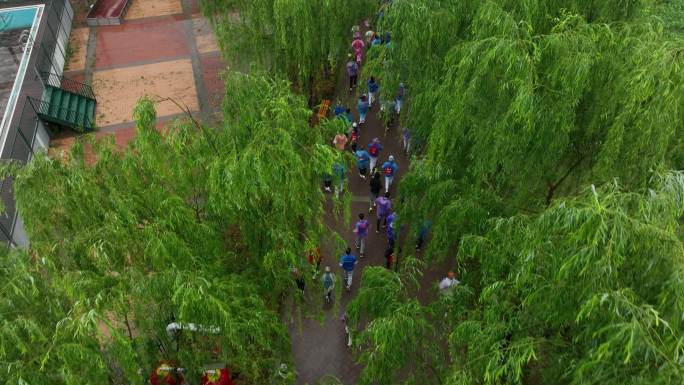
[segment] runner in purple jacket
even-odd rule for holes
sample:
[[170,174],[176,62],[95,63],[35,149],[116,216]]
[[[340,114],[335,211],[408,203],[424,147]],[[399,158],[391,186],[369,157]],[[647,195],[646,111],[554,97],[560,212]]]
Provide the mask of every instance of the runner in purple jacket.
[[380,233],[381,222],[384,221],[382,228],[385,228],[387,224],[387,218],[390,214],[392,209],[392,203],[390,199],[390,193],[386,191],[385,195],[380,197],[376,199],[377,211],[377,220],[376,233]]
[[368,235],[368,231],[370,226],[369,222],[365,219],[365,215],[361,212],[358,216],[359,220],[356,224],[353,230],[357,238],[355,244],[357,249],[359,249],[360,257],[362,259],[365,255],[366,243],[366,239]]

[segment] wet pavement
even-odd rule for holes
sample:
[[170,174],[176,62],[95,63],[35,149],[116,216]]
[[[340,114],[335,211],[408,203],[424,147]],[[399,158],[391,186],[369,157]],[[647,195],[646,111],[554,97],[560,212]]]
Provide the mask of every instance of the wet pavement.
[[[375,233],[375,213],[368,215],[368,201],[369,191],[368,180],[360,179],[357,169],[352,168],[348,175],[349,187],[353,197],[351,217],[344,221],[333,220],[332,210],[328,210],[328,225],[342,236],[358,257],[358,252],[353,245],[355,237],[351,227],[356,221],[359,213],[364,212],[371,223],[366,246],[366,257],[360,259],[355,270],[351,293],[343,292],[338,312],[331,315],[332,310],[327,311],[325,322],[322,326],[317,320],[304,320],[302,325],[291,324],[290,330],[292,341],[292,347],[298,374],[298,384],[312,384],[326,375],[337,377],[344,384],[355,385],[362,368],[354,362],[351,349],[346,346],[346,338],[343,322],[339,319],[350,299],[355,296],[362,278],[364,267],[385,264],[384,254],[387,244],[384,230],[379,234]],[[374,137],[380,138],[384,148],[379,160],[385,161],[389,154],[393,154],[399,168],[399,174],[390,190],[391,193],[396,192],[396,183],[407,167],[408,160],[402,153],[398,135],[391,133],[384,137],[384,127],[377,117],[378,106],[374,106],[367,117],[367,123],[361,128],[360,143],[365,145]],[[324,249],[322,266],[329,266],[338,276],[338,285],[340,285],[341,269],[338,265],[339,255],[332,255]],[[343,103],[352,106],[352,100],[349,96]],[[354,96],[353,105],[357,104]],[[359,119],[355,111],[355,119]]]
[[[205,18],[201,15],[197,0],[132,0],[131,5],[121,25],[89,27],[85,25],[84,12],[77,12],[70,40],[72,52],[64,77],[91,84],[98,101],[95,116],[97,128],[95,136],[114,135],[116,143],[124,145],[133,138],[135,133],[132,110],[139,98],[146,95],[158,101],[157,112],[160,121],[167,121],[183,113],[169,98],[188,108],[196,117],[208,122],[216,121],[224,93],[223,83],[220,79],[220,73],[227,68],[221,57],[220,51],[212,30]],[[69,148],[80,134],[67,129],[63,129],[51,138],[52,152]]]
[[[376,233],[375,212],[369,214],[369,179],[361,179],[355,166],[347,174],[348,186],[352,195],[352,204],[351,217],[344,220],[335,220],[329,201],[326,222],[329,227],[340,234],[358,257],[358,251],[354,246],[355,236],[351,229],[362,211],[371,224],[366,246],[366,256],[360,260],[355,269],[351,293],[342,291],[340,306],[336,309],[327,309],[325,319],[322,325],[318,320],[306,319],[300,324],[296,322],[290,324],[292,348],[298,375],[297,383],[313,385],[323,377],[330,376],[337,378],[345,385],[352,385],[357,383],[362,367],[356,364],[351,349],[346,346],[347,341],[343,323],[340,319],[348,303],[357,293],[366,266],[385,266],[384,252],[387,246],[387,242],[384,229],[380,234]],[[398,123],[386,133],[379,116],[379,104],[375,102],[367,116],[366,123],[360,127],[359,147],[365,146],[375,137],[379,138],[383,146],[378,162],[378,167],[392,154],[398,166],[398,172],[390,189],[390,194],[395,195],[399,181],[408,168],[408,157],[403,154],[400,131]],[[349,94],[347,87],[348,78],[345,71],[340,77],[337,89],[342,91],[338,96],[343,105],[351,108],[355,121],[359,121],[356,109],[357,99],[361,92],[367,92],[366,87],[360,84],[353,94]],[[338,276],[337,285],[341,285],[342,270],[338,265],[339,255],[332,255],[324,246],[322,266],[329,266]]]

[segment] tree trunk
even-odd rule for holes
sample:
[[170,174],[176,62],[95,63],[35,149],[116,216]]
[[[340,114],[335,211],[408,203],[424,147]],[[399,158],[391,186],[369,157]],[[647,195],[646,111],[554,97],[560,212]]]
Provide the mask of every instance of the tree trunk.
[[567,171],[559,180],[554,183],[549,184],[546,199],[546,207],[549,207],[551,205],[554,194],[558,186],[560,186],[575,169],[582,163],[583,157],[580,157]]

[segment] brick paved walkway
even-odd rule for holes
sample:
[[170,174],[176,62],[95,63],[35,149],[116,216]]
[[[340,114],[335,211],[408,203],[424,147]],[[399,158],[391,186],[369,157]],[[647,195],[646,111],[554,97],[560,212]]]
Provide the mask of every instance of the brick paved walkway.
[[[354,248],[354,235],[347,223],[355,224],[359,213],[365,212],[371,224],[367,245],[366,258],[360,259],[355,271],[351,294],[343,291],[339,311],[333,314],[331,310],[327,310],[323,326],[316,320],[306,319],[301,324],[291,323],[290,328],[293,353],[298,374],[297,383],[313,385],[322,378],[329,376],[337,378],[345,385],[355,385],[362,369],[355,361],[351,350],[346,345],[346,337],[343,323],[340,318],[349,301],[356,295],[366,266],[383,266],[385,262],[384,255],[387,244],[384,230],[379,234],[375,233],[375,212],[368,214],[368,201],[369,191],[368,180],[360,179],[357,168],[353,167],[348,174],[349,186],[353,195],[351,217],[344,221],[335,220],[329,203],[326,221],[329,227],[337,231],[358,256],[358,252]],[[379,116],[380,104],[376,102],[368,113],[366,124],[361,127],[359,145],[364,146],[377,136],[384,147],[378,162],[378,167],[392,154],[398,166],[398,172],[390,190],[392,198],[396,197],[398,183],[409,167],[409,158],[402,152],[401,124],[397,123],[386,133]],[[436,285],[455,264],[455,258],[444,258],[444,261],[426,267],[420,280],[421,286],[415,294],[422,304],[426,304],[437,294]],[[357,99],[361,93],[367,93],[367,86],[361,83],[352,95],[348,91],[348,78],[344,67],[337,84],[338,96],[344,106],[351,108],[355,121],[358,121],[358,113],[356,109]],[[338,266],[339,256],[324,252],[322,266],[329,266],[341,277],[341,270]],[[390,96],[396,91],[391,89]]]
[[[360,259],[355,272],[351,293],[343,292],[338,314],[332,314],[328,310],[323,327],[317,320],[304,320],[300,334],[297,324],[292,324],[290,329],[292,341],[293,352],[298,373],[298,384],[313,384],[325,375],[335,376],[345,384],[354,385],[362,368],[354,363],[350,349],[346,345],[346,338],[340,317],[350,299],[355,296],[362,278],[364,266],[384,264],[384,253],[387,243],[384,231],[379,234],[375,233],[375,215],[368,216],[371,226],[367,243],[367,257]],[[385,139],[383,126],[376,115],[380,106],[374,106],[367,116],[367,121],[361,130],[359,143],[365,145],[374,137],[380,138],[384,148],[380,160],[385,161],[390,154],[394,155],[399,168],[399,174],[391,188],[391,193],[396,192],[396,184],[407,168],[408,160],[402,153],[398,135],[392,132]],[[368,182],[359,178],[357,169],[353,168],[348,174],[349,185],[354,198],[352,204],[350,223],[355,223],[358,213],[363,212],[368,215],[368,200],[369,191]],[[354,235],[349,227],[342,222],[331,220],[332,214],[329,209],[328,225],[342,235],[352,249],[358,254],[353,245]],[[341,271],[337,263],[339,256],[325,253],[322,265],[329,265],[341,277]],[[347,105],[356,105],[356,95],[352,97],[347,94],[347,98],[341,101]],[[352,109],[357,120],[359,115]]]
[[[224,93],[223,82],[219,80],[219,73],[227,66],[222,61],[218,46],[208,22],[200,13],[197,0],[133,0],[121,26],[86,27],[82,14],[77,15],[69,42],[73,50],[64,77],[91,84],[98,100],[95,119],[98,129],[95,136],[114,135],[117,143],[123,145],[133,138],[135,130],[132,114],[133,108],[140,97],[146,95],[161,102],[157,104],[157,112],[160,122],[166,122],[182,113],[174,103],[162,100],[171,98],[188,108],[197,117],[209,122],[215,121]],[[70,147],[79,133],[64,129],[51,140],[52,150]]]

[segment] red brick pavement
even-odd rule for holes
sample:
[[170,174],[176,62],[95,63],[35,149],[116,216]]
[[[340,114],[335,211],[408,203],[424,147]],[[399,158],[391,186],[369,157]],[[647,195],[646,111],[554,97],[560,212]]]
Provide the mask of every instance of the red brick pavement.
[[98,28],[97,37],[95,65],[96,70],[144,62],[157,62],[170,59],[189,56],[190,52],[184,17],[178,15],[152,19],[146,19],[130,21],[118,26],[108,26],[104,28]]
[[225,91],[224,82],[221,78],[221,73],[226,67],[222,60],[221,56],[219,52],[200,55],[200,62],[204,84],[207,94],[207,101],[211,109],[218,109],[221,105]]

